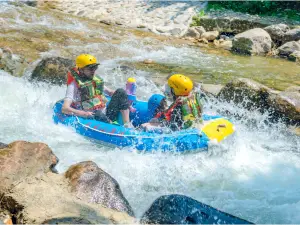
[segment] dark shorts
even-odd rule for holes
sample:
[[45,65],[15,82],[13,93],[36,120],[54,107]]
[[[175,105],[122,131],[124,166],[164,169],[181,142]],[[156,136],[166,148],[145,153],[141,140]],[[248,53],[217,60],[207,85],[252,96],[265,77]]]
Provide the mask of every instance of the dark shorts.
[[99,121],[107,122],[108,123],[111,121],[116,121],[118,117],[119,112],[122,110],[130,109],[129,108],[130,104],[129,103],[127,94],[125,90],[121,88],[120,88],[116,90],[112,96],[110,101],[107,107],[106,111],[106,115],[101,111],[99,110],[95,112],[94,118]]

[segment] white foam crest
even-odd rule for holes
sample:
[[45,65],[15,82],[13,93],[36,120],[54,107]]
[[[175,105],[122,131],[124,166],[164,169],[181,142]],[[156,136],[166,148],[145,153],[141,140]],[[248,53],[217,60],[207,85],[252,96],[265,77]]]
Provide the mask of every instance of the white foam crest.
[[[239,68],[239,65],[237,61],[221,56],[214,56],[207,54],[202,50],[193,48],[185,47],[180,47],[169,46],[165,45],[158,48],[154,48],[152,41],[141,41],[136,39],[133,39],[122,42],[118,47],[122,50],[129,51],[137,56],[129,58],[134,61],[141,61],[145,59],[151,59],[157,62],[184,66],[188,65],[192,65],[196,68],[202,69],[203,68],[209,69],[218,68],[224,72],[230,72],[229,68],[224,70],[225,67],[230,67]],[[201,60],[198,59],[201,58]],[[197,64],[194,63],[197,62]]]
[[1,3],[1,8],[0,13],[6,13],[10,12],[10,15],[14,15],[13,21],[9,23],[14,25],[10,25],[11,27],[23,30],[26,30],[34,28],[47,28],[53,30],[68,30],[86,32],[92,32],[87,26],[75,18],[65,17],[64,16],[64,20],[60,20],[56,18],[50,14],[46,15],[41,15],[37,14],[39,10],[31,7],[30,10],[25,10],[21,7],[18,7],[13,5],[5,4]]

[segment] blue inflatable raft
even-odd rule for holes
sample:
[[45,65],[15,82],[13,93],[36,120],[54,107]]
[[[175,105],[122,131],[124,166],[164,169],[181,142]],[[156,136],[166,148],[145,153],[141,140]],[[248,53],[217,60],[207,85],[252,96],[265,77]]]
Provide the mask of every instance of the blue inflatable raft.
[[[140,151],[160,151],[165,152],[170,151],[179,152],[205,150],[207,149],[209,141],[219,142],[234,132],[234,128],[231,122],[219,116],[203,115],[203,120],[206,122],[201,131],[195,128],[172,132],[173,133],[164,133],[159,131],[155,132],[144,132],[146,131],[131,128],[127,128],[119,125],[106,123],[94,120],[63,114],[61,110],[62,108],[63,100],[59,100],[53,107],[54,112],[53,117],[54,122],[73,127],[77,133],[110,145],[121,147],[131,146]],[[135,113],[130,113],[130,118],[134,126],[137,126],[148,121],[153,117],[154,109],[153,104],[156,104],[159,95],[154,94],[150,98],[148,102],[133,99],[133,107],[137,109]]]

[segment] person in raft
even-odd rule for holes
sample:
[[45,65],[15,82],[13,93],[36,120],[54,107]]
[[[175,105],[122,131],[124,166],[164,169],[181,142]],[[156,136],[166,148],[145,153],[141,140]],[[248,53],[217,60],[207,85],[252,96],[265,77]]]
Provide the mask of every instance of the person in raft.
[[[62,109],[62,113],[88,118],[92,118],[107,123],[114,123],[117,121],[119,113],[121,113],[123,123],[125,127],[132,127],[129,117],[129,110],[130,106],[126,91],[120,88],[114,91],[105,86],[103,79],[102,79],[94,74],[97,69],[99,64],[94,56],[87,54],[81,54],[76,59],[76,67],[70,70],[67,75],[67,90]],[[111,100],[106,107],[107,100],[105,95],[111,96]]]
[[200,93],[193,91],[193,84],[192,80],[188,77],[184,75],[180,74],[174,74],[169,77],[167,83],[165,92],[167,96],[170,96],[173,102],[166,110],[158,112],[154,117],[156,123],[150,122],[142,125],[146,130],[153,127],[153,126],[166,127],[170,128],[173,131],[185,129],[202,124],[202,105],[201,100]]

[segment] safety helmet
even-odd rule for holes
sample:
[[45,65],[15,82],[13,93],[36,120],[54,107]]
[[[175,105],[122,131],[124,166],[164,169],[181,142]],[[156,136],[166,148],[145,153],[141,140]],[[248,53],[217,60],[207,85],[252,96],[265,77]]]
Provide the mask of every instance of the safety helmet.
[[156,110],[160,105],[163,99],[164,101],[165,97],[166,96],[159,94],[154,94],[149,98],[148,103],[148,110],[151,112],[155,112]]
[[175,74],[171,76],[170,76],[168,80],[168,85],[173,89],[173,93],[177,96],[188,96],[193,88],[193,84],[192,80],[188,77],[184,75],[180,74]]
[[82,54],[78,56],[77,55],[76,62],[76,67],[79,69],[83,68],[90,65],[99,65],[99,63],[97,63],[97,59],[93,56],[89,54]]

